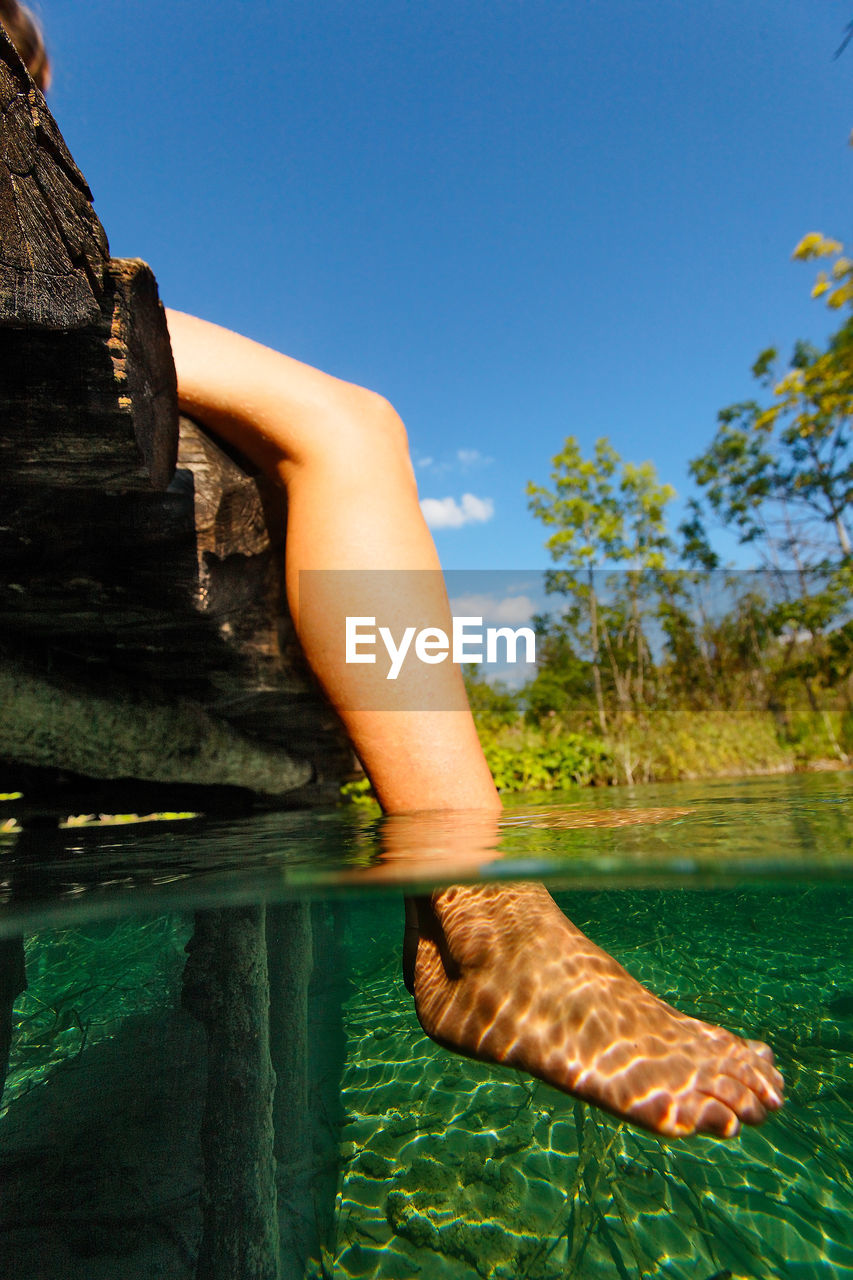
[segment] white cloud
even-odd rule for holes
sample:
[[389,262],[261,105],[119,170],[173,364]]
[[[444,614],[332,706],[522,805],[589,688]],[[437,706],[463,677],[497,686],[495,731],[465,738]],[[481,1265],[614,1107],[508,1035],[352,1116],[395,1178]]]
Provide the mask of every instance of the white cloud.
[[420,501],[421,508],[425,519],[430,528],[436,529],[461,527],[467,524],[488,522],[494,514],[494,505],[491,499],[478,497],[469,493],[463,494],[459,503],[452,497],[441,499],[427,498]]
[[464,473],[471,470],[477,470],[493,464],[494,458],[483,455],[477,448],[457,448],[453,454],[438,458],[432,455],[421,456],[416,459],[416,465],[435,476],[446,475],[450,473]]
[[485,466],[491,463],[493,459],[482,455],[480,451],[476,449],[461,448],[456,451],[456,459],[463,468]]
[[457,616],[480,616],[487,622],[510,624],[521,624],[528,623],[536,611],[536,607],[530,597],[524,595],[508,596],[502,598],[486,594],[470,594],[450,600],[452,613]]

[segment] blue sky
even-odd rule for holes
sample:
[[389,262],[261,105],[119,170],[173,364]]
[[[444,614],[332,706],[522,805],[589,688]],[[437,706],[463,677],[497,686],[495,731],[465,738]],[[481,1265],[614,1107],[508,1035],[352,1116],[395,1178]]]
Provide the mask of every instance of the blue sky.
[[445,566],[456,569],[536,569],[547,565],[543,529],[526,510],[525,481],[544,481],[566,434],[577,434],[585,451],[603,434],[632,462],[651,458],[682,499],[691,492],[686,463],[711,441],[718,408],[751,393],[750,364],[763,346],[824,337],[831,326],[809,294],[812,270],[788,259],[805,232],[818,229],[850,243],[853,49],[832,60],[853,10],[848,0],[607,0],[293,0],[117,3],[113,0],[41,0],[40,9],[55,67],[50,105],[91,187],[115,256],[141,256],[154,267],[166,303],[207,317],[389,396],[406,421],[426,507]]

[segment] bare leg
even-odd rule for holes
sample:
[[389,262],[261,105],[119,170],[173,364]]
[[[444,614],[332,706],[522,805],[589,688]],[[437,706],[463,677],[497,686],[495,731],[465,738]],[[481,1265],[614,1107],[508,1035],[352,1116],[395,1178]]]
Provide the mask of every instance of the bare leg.
[[[483,849],[493,847],[499,801],[481,750],[457,668],[449,664],[407,669],[401,675],[402,707],[423,705],[423,693],[437,710],[364,710],[371,684],[385,678],[375,667],[349,667],[330,642],[323,609],[300,610],[299,577],[303,570],[355,570],[352,587],[327,602],[339,614],[380,614],[389,602],[369,571],[396,569],[394,602],[399,618],[428,618],[450,631],[450,616],[434,545],[420,512],[404,429],[393,408],[380,398],[202,321],[169,312],[182,409],[230,441],[286,486],[288,495],[287,579],[289,603],[306,657],[337,708],[387,813],[468,811],[459,832],[469,839],[471,820],[493,825],[480,842]],[[451,887],[418,902],[407,954],[418,1016],[429,1035],[464,1054],[517,1066],[563,1089],[663,1134],[710,1132],[727,1137],[781,1104],[781,1081],[768,1048],[685,1017],[655,998],[568,921],[541,885]],[[436,571],[417,579],[412,570]]]
[[394,606],[400,618],[427,616],[450,630],[450,612],[431,535],[421,515],[405,431],[397,413],[381,397],[331,377],[220,328],[178,313],[167,313],[178,374],[181,409],[224,437],[286,486],[288,498],[286,579],[289,605],[305,654],[341,717],[386,811],[429,809],[500,809],[500,804],[473,725],[459,669],[448,661],[438,666],[406,665],[397,683],[397,700],[402,707],[423,705],[425,688],[431,704],[443,710],[364,710],[352,690],[367,681],[381,687],[385,677],[372,667],[345,665],[342,646],[331,648],[322,608],[300,611],[300,572],[314,570],[354,570],[349,599],[340,597],[340,576],[335,580],[336,598],[328,603],[335,616],[382,614],[388,602],[375,570],[394,570]]

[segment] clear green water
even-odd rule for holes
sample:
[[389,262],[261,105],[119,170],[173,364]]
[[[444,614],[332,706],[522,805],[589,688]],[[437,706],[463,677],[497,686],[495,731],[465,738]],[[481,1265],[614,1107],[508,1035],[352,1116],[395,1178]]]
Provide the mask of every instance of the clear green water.
[[[654,991],[686,1011],[772,1044],[789,1086],[784,1111],[729,1143],[700,1138],[665,1143],[530,1080],[451,1055],[423,1036],[402,983],[399,953],[404,911],[397,889],[341,886],[346,869],[382,856],[371,826],[335,815],[246,818],[180,832],[87,834],[70,864],[64,836],[47,840],[43,875],[36,874],[36,837],[5,847],[5,934],[25,933],[29,988],[15,1004],[17,1024],[0,1128],[0,1276],[24,1280],[195,1277],[202,1232],[204,1166],[200,1138],[211,1059],[202,1027],[181,1005],[182,976],[196,908],[267,902],[274,1006],[272,1055],[288,1095],[278,1135],[277,1266],[282,1277],[408,1277],[499,1280],[616,1277],[832,1277],[853,1274],[853,774],[576,795],[512,810],[492,874],[549,878],[567,914]],[[630,806],[691,808],[685,816],[652,826],[568,829],[561,824],[568,810]],[[274,1276],[269,1257],[247,1256],[207,1275]],[[224,1208],[236,1221],[247,1209],[244,1189]],[[252,1063],[251,1034],[245,1035],[243,1063]],[[296,994],[301,957],[306,1000]],[[281,1009],[297,1011],[282,1032]]]

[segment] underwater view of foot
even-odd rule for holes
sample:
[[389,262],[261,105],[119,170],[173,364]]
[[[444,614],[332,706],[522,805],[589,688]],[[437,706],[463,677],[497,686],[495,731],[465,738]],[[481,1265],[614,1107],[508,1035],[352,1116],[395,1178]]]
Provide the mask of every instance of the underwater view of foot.
[[406,974],[423,1030],[440,1044],[473,1058],[514,1067],[655,1133],[672,1137],[700,1133],[729,1138],[744,1124],[758,1124],[782,1105],[784,1084],[769,1047],[683,1014],[661,1001],[571,923],[541,884],[453,886],[410,903]]

